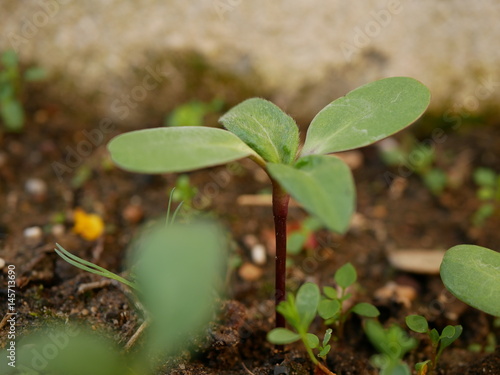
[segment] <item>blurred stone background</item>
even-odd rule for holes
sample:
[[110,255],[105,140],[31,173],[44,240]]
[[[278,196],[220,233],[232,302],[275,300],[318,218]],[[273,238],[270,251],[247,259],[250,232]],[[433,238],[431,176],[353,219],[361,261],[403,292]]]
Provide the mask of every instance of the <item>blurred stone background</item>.
[[220,95],[231,105],[248,96],[258,95],[269,98],[300,119],[309,119],[321,108],[335,98],[360,85],[379,78],[401,75],[411,76],[428,85],[433,95],[431,110],[439,115],[462,108],[470,112],[499,111],[497,104],[500,94],[500,0],[471,1],[463,0],[367,0],[358,2],[345,0],[203,0],[197,1],[175,0],[104,0],[86,1],[64,0],[3,0],[0,4],[0,50],[15,48],[24,63],[41,65],[51,74],[50,93],[76,109],[91,105],[97,114],[129,122],[165,113],[173,103],[196,97],[207,100]]

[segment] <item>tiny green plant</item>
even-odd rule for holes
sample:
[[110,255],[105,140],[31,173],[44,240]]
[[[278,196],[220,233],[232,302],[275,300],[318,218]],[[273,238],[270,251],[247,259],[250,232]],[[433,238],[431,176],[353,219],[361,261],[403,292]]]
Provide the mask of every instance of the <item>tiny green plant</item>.
[[183,175],[178,176],[175,183],[175,186],[172,191],[172,201],[177,202],[183,202],[183,209],[188,212],[191,212],[193,207],[193,200],[198,192],[198,189],[194,186],[191,183],[189,176],[185,174],[181,174]]
[[[223,164],[246,157],[250,158],[266,171],[272,184],[273,206],[276,242],[275,306],[285,299],[287,233],[286,226],[290,195],[301,204],[307,211],[318,218],[326,228],[339,233],[346,233],[355,204],[355,190],[351,173],[344,161],[326,154],[353,149],[374,143],[408,126],[422,115],[430,102],[430,93],[424,85],[414,79],[405,77],[392,77],[369,83],[332,102],[317,114],[309,126],[304,144],[299,151],[299,132],[294,120],[271,102],[258,98],[249,99],[232,108],[219,120],[227,130],[195,126],[146,129],[120,135],[111,140],[108,146],[113,161],[124,169],[144,173],[162,173],[183,172]],[[276,327],[284,327],[284,317],[276,313]]]
[[44,70],[36,67],[27,69],[24,73],[21,72],[17,55],[13,50],[7,50],[0,55],[0,116],[6,130],[13,132],[19,131],[23,128],[25,121],[25,114],[22,102],[22,90],[25,82],[32,82],[41,80],[45,78],[46,74]]
[[397,143],[388,142],[380,148],[381,157],[385,164],[391,166],[407,165],[420,177],[427,188],[435,195],[440,195],[448,184],[448,178],[446,172],[441,168],[436,165],[436,153],[434,147],[424,144],[419,144],[415,138],[411,137],[406,137],[403,141],[401,145]]
[[402,360],[407,352],[413,349],[418,345],[418,341],[414,338],[410,337],[401,327],[395,324],[385,329],[377,320],[370,319],[365,322],[364,330],[367,336],[370,341],[380,354],[372,356],[371,361],[373,366],[380,369],[380,375],[410,375],[411,373],[407,364]]
[[440,267],[440,276],[445,286],[455,297],[471,306],[494,316],[500,317],[500,253],[490,249],[473,245],[458,245],[453,247],[446,252]]
[[290,330],[282,327],[276,328],[270,331],[267,336],[268,340],[272,343],[279,345],[289,344],[301,340],[311,360],[323,373],[332,374],[325,365],[318,361],[312,349],[317,349],[319,352],[317,356],[324,359],[332,347],[329,343],[332,331],[330,328],[326,331],[322,341],[314,334],[308,332],[311,324],[316,316],[318,304],[320,300],[320,292],[318,286],[313,283],[305,283],[298,290],[296,297],[293,294],[289,293],[286,300],[281,302],[277,308],[278,312],[284,316],[286,320],[294,330]]
[[463,330],[462,325],[447,325],[440,334],[438,330],[434,328],[431,330],[425,317],[418,315],[408,315],[405,320],[408,327],[414,332],[426,334],[431,342],[432,348],[432,358],[426,361],[420,362],[415,365],[418,375],[434,374],[440,357],[444,349],[453,343],[461,334]]
[[473,225],[479,227],[483,225],[487,219],[493,215],[497,211],[500,206],[500,175],[491,169],[487,168],[481,167],[474,170],[473,177],[474,182],[478,187],[476,193],[477,198],[479,199],[481,203],[478,209],[473,213],[472,220]]
[[164,125],[167,126],[204,126],[204,120],[207,115],[217,113],[222,110],[224,103],[221,99],[217,98],[207,103],[197,100],[192,100],[177,107],[165,118]]
[[326,325],[333,325],[336,329],[336,334],[338,339],[342,339],[344,323],[350,317],[351,313],[355,313],[361,316],[372,318],[379,316],[380,312],[374,305],[362,302],[355,305],[346,311],[343,310],[342,306],[345,301],[349,299],[352,295],[346,291],[357,281],[357,273],[354,267],[351,263],[347,263],[335,272],[334,278],[339,290],[329,286],[323,287],[323,292],[325,296],[320,302],[318,306],[318,314],[324,319]]

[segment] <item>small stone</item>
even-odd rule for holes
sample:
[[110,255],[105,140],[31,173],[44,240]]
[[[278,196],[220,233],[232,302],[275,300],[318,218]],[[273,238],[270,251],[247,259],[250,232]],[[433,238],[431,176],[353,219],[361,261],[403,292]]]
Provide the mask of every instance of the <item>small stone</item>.
[[56,224],[52,226],[51,231],[52,235],[55,237],[60,237],[64,235],[65,231],[65,226],[62,224]]
[[144,212],[143,207],[137,204],[131,204],[127,206],[126,206],[122,213],[123,217],[128,223],[133,224],[139,223],[143,218],[144,216]]
[[251,257],[253,262],[258,265],[264,265],[266,262],[266,250],[263,244],[257,244],[252,247],[251,252]]
[[38,178],[31,178],[26,181],[25,185],[25,189],[27,193],[34,197],[36,200],[41,201],[45,200],[47,192],[47,184],[42,180]]
[[27,241],[31,244],[35,244],[39,243],[42,239],[43,235],[43,232],[41,228],[37,226],[32,226],[34,227],[29,227],[24,230],[23,234]]
[[2,267],[4,267],[6,263],[4,259],[2,258],[0,258],[0,270],[4,268]]
[[411,303],[416,299],[417,295],[417,291],[414,287],[406,285],[401,285],[391,281],[381,288],[375,291],[374,295],[376,299],[387,302],[392,300],[403,305],[407,308],[411,308]]
[[89,311],[88,309],[84,308],[85,309],[81,310],[81,315],[84,316],[88,316],[90,312]]
[[255,281],[261,278],[263,271],[262,269],[252,264],[247,262],[242,265],[239,269],[238,273],[241,278],[247,281]]
[[409,250],[401,250],[392,252],[388,254],[388,259],[392,266],[400,270],[420,274],[439,274],[440,266],[446,250],[433,250],[411,249]]

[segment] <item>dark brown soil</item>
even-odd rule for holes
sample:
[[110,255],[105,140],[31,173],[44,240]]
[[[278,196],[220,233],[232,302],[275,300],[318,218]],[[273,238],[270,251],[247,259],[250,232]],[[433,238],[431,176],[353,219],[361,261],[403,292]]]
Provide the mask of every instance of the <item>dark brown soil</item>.
[[[69,147],[74,150],[85,138],[83,130],[96,129],[98,121],[81,124],[54,105],[46,105],[32,114],[33,119],[21,134],[0,134],[0,257],[17,268],[18,284],[18,333],[23,333],[49,319],[84,321],[124,345],[136,331],[142,320],[125,288],[109,283],[78,294],[78,286],[103,279],[74,268],[58,257],[53,250],[56,241],[77,255],[116,272],[123,272],[125,252],[141,223],[141,214],[146,219],[158,217],[166,212],[169,189],[175,185],[176,175],[146,176],[128,173],[111,166],[103,141],[58,179],[53,167],[55,162],[65,163]],[[413,313],[424,314],[434,327],[441,329],[448,324],[463,324],[463,336],[446,351],[439,366],[438,374],[500,374],[499,349],[493,353],[469,351],[470,344],[486,345],[488,336],[500,340],[499,328],[494,328],[493,318],[466,306],[448,295],[437,275],[420,275],[398,271],[390,266],[386,253],[398,249],[445,249],[460,243],[472,243],[500,250],[499,216],[493,217],[481,228],[471,228],[470,217],[478,205],[469,171],[476,166],[486,166],[498,170],[500,163],[500,128],[493,126],[483,126],[449,133],[447,141],[437,146],[439,161],[445,169],[460,168],[465,177],[463,183],[437,197],[431,194],[416,174],[397,180],[396,185],[388,186],[383,176],[388,171],[397,175],[397,169],[386,167],[379,158],[375,146],[362,150],[363,165],[354,171],[358,195],[357,219],[348,234],[341,236],[322,231],[316,233],[317,250],[304,252],[291,258],[293,262],[289,269],[289,288],[294,291],[305,280],[332,286],[334,271],[349,260],[357,268],[359,287],[353,299],[374,303],[382,312],[380,319],[385,324],[396,322],[404,326],[404,317]],[[284,354],[275,352],[264,336],[273,326],[273,264],[271,255],[263,267],[264,273],[255,281],[245,281],[234,268],[228,278],[228,296],[221,304],[221,311],[203,335],[195,340],[194,349],[166,362],[157,374],[198,374],[313,374],[314,370],[304,350],[298,345],[287,347]],[[231,230],[235,241],[235,253],[245,262],[251,262],[250,251],[244,240],[246,235],[253,234],[269,248],[273,227],[270,207],[238,205],[237,198],[244,194],[255,194],[270,187],[254,164],[243,160],[237,172],[220,167],[189,174],[200,195],[208,195],[209,184],[219,187],[205,210],[214,212]],[[327,360],[328,367],[338,375],[370,375],[378,373],[369,363],[369,357],[376,353],[362,332],[360,318],[354,317],[346,323],[345,340],[335,345]],[[106,224],[106,235],[97,242],[85,241],[72,232],[71,212],[76,206],[101,214]],[[417,295],[406,304],[394,298],[375,298],[375,293],[391,281],[414,289]],[[422,340],[418,349],[404,359],[411,365],[424,359],[430,344]],[[25,182],[34,178],[42,180],[48,188],[45,194],[34,194],[27,191]],[[39,238],[27,238],[24,234],[25,228],[39,226],[43,232]],[[290,208],[290,222],[299,221],[306,216],[299,208]],[[5,300],[6,268],[0,271],[0,294]],[[462,153],[468,153],[469,162],[458,166],[454,163]],[[6,346],[6,332],[4,328],[0,333],[0,349]],[[90,172],[89,177],[75,183],[75,177],[85,172]],[[105,135],[106,142],[113,135],[126,130],[120,129]],[[6,313],[6,302],[0,304],[0,317]],[[63,224],[64,231],[53,229],[58,222]],[[323,329],[317,321],[314,329]],[[130,216],[138,208],[140,214]]]

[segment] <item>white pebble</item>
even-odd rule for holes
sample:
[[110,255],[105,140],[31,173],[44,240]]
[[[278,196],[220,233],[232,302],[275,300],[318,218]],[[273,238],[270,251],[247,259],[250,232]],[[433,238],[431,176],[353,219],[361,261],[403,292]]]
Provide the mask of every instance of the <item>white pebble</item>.
[[43,232],[41,228],[37,226],[33,226],[35,227],[29,227],[24,230],[23,234],[26,239],[30,241],[36,242],[41,240],[43,235]]
[[264,265],[266,262],[266,250],[263,244],[257,244],[252,247],[251,252],[251,257],[253,262],[258,265]]
[[4,267],[6,263],[4,259],[2,258],[0,258],[0,269],[4,269],[2,268]]
[[62,224],[56,224],[52,227],[51,232],[55,237],[61,237],[65,232],[65,226]]
[[32,195],[37,196],[45,195],[47,191],[47,187],[46,182],[42,180],[37,178],[31,178],[26,181],[25,186],[25,191]]

